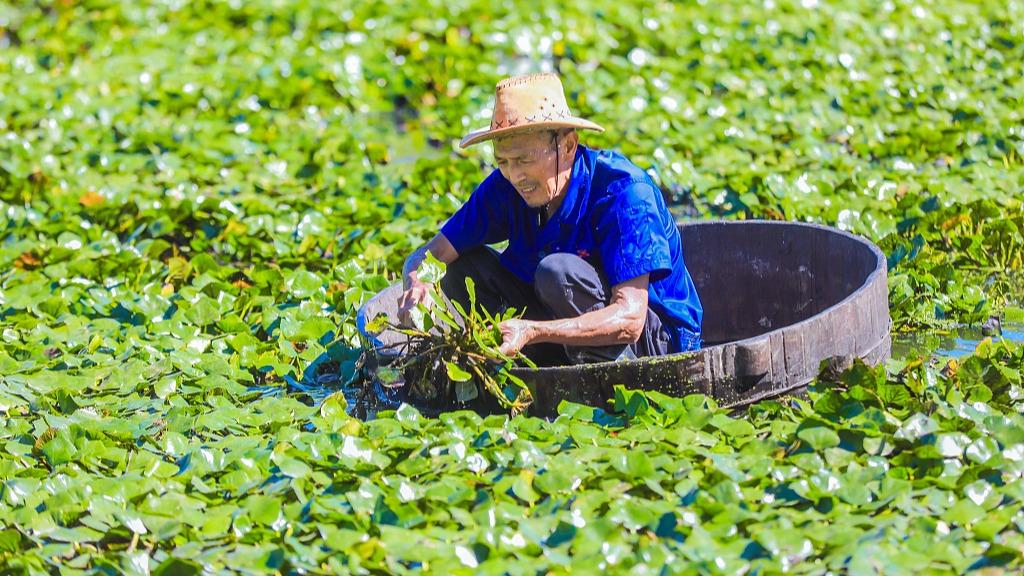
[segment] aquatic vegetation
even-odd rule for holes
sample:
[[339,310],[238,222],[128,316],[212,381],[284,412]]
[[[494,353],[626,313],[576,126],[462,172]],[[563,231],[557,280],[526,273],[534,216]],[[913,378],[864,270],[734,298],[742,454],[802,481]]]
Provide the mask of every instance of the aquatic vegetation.
[[[1024,518],[1019,480],[1024,468],[1021,373],[1024,349],[988,342],[966,361],[939,368],[917,361],[889,372],[857,365],[834,382],[822,382],[808,399],[762,403],[744,419],[731,418],[705,397],[672,398],[620,389],[609,411],[565,403],[553,423],[526,417],[480,416],[464,410],[426,419],[408,405],[366,423],[347,416],[339,393],[314,408],[290,398],[252,399],[185,385],[164,400],[107,378],[87,396],[62,379],[32,404],[8,405],[4,431],[3,560],[12,569],[111,567],[132,572],[222,570],[267,571],[429,571],[494,573],[581,569],[601,564],[615,570],[733,572],[739,570],[958,572],[989,566],[1019,567]],[[14,391],[41,387],[37,378]]]
[[553,68],[562,74],[573,109],[609,128],[586,143],[619,149],[649,170],[682,218],[784,218],[828,223],[873,238],[889,256],[894,331],[918,330],[1021,316],[1024,220],[1024,8],[1019,1],[967,3],[790,1],[693,3],[588,2],[564,5],[386,0],[337,6],[308,2],[113,2],[0,4],[0,570],[31,573],[349,572],[535,573],[539,571],[730,572],[959,572],[987,567],[1021,569],[1021,349],[987,341],[969,358],[934,366],[926,357],[822,379],[809,399],[767,403],[736,419],[703,398],[670,399],[623,390],[606,411],[566,404],[555,422],[457,412],[429,419],[406,406],[365,423],[347,415],[344,395],[308,383],[307,370],[326,356],[349,376],[359,363],[353,310],[395,278],[405,254],[431,236],[491,166],[489,153],[456,149],[461,134],[486,122],[494,81],[511,73]]

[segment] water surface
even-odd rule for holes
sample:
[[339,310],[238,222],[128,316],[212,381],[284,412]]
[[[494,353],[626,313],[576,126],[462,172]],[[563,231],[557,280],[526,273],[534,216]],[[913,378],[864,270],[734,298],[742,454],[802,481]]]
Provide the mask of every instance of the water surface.
[[979,343],[989,337],[995,341],[1002,339],[1019,344],[1024,342],[1024,323],[1007,323],[1002,326],[1001,333],[987,336],[979,326],[960,327],[947,331],[935,331],[893,335],[892,358],[905,359],[927,357],[944,360],[952,358],[958,359],[972,354]]

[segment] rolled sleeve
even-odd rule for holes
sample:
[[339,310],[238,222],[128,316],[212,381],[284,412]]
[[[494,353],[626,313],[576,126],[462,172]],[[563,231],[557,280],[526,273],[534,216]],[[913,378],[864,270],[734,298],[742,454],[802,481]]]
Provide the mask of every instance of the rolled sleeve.
[[474,191],[469,198],[459,209],[441,228],[441,232],[451,243],[457,252],[461,253],[476,246],[495,243],[508,239],[510,214],[507,191],[501,185],[502,177],[496,169]]
[[671,273],[672,265],[669,241],[662,227],[655,195],[661,193],[644,178],[633,178],[614,185],[618,190],[611,194],[607,208],[599,215],[597,227],[600,235],[601,257],[609,283],[613,286],[645,274],[650,274],[651,283]]

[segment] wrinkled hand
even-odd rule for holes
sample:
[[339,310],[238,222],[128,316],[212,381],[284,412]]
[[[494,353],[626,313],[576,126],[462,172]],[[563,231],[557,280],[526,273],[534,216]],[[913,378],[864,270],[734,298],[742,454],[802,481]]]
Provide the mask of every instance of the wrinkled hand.
[[398,316],[400,324],[407,327],[413,327],[411,312],[418,304],[423,303],[429,306],[429,285],[419,282],[415,283],[399,297],[398,304],[399,305]]
[[516,319],[511,319],[500,323],[499,327],[502,337],[502,343],[498,350],[507,356],[512,357],[516,356],[524,346],[531,343],[533,329],[532,322],[526,320]]

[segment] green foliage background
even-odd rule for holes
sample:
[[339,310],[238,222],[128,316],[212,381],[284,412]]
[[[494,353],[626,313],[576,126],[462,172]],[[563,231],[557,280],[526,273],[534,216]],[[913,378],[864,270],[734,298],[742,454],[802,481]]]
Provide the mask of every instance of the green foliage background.
[[337,344],[354,342],[353,309],[393,277],[404,254],[431,235],[489,169],[487,148],[464,153],[454,145],[465,131],[485,124],[495,81],[509,74],[550,68],[561,72],[573,109],[609,128],[586,143],[621,150],[650,171],[686,218],[783,218],[825,222],[869,236],[889,254],[894,330],[903,331],[977,322],[1020,305],[1024,174],[1024,7],[1018,2],[592,2],[564,4],[462,0],[321,5],[308,2],[59,2],[0,4],[0,560],[6,570],[38,573],[242,571],[531,573],[575,569],[647,572],[955,572],[984,567],[1019,569],[1021,550],[1021,350],[992,345],[960,366],[934,367],[925,360],[874,371],[856,367],[833,392],[812,395],[810,403],[766,404],[745,420],[730,419],[701,399],[642,398],[622,391],[616,415],[570,406],[556,423],[454,414],[430,421],[407,409],[364,425],[346,417],[339,394],[314,408],[307,397],[276,393],[333,342],[343,364],[355,360]]

